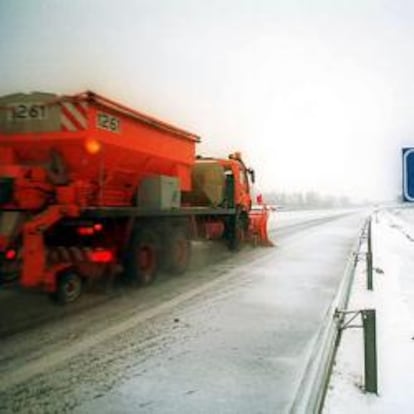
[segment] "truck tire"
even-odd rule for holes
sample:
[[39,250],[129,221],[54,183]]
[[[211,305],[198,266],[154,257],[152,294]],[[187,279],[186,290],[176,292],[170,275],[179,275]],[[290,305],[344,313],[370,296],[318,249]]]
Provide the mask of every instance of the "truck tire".
[[159,267],[159,238],[156,232],[148,228],[142,228],[140,229],[136,229],[132,237],[126,265],[127,276],[129,280],[136,282],[140,285],[145,286],[150,284],[155,280]]
[[238,251],[241,247],[246,238],[248,222],[248,220],[245,213],[238,212],[230,221],[227,233],[228,237],[227,238],[227,245],[230,251]]
[[58,276],[57,285],[57,289],[55,293],[52,297],[56,299],[57,303],[64,305],[71,303],[77,300],[80,296],[82,292],[83,284],[82,278],[74,270],[68,270]]
[[165,244],[165,269],[169,272],[175,274],[180,274],[184,273],[187,269],[191,258],[191,243],[189,239],[186,231],[182,229],[173,229],[171,233],[167,237]]

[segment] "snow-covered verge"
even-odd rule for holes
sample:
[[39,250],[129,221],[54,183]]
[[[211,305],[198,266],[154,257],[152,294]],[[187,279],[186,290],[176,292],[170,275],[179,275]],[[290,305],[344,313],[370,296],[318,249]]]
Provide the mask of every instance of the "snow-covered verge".
[[[376,309],[378,374],[378,395],[364,393],[363,329],[351,328],[344,330],[336,358],[323,410],[323,414],[360,413],[414,413],[414,230],[414,211],[407,210],[390,213],[385,211],[374,214],[372,222],[372,231],[374,278],[374,291],[366,290],[366,267],[364,257],[359,263],[357,267],[348,310]],[[366,252],[366,246],[362,245],[362,252]],[[358,324],[360,317],[353,324]]]

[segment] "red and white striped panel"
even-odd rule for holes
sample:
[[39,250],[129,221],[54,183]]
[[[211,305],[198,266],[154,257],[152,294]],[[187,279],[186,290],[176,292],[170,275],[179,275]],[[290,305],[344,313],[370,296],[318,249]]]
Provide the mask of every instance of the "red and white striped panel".
[[87,102],[76,102],[76,103],[65,101],[60,103],[61,109],[61,113],[60,118],[61,126],[63,131],[74,131],[83,130],[87,128]]

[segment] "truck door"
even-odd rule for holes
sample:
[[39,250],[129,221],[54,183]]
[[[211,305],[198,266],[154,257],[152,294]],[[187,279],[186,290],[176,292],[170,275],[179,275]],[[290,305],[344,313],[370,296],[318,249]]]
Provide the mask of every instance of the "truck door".
[[237,204],[242,206],[243,210],[248,211],[251,209],[251,205],[250,188],[249,181],[246,168],[241,162],[238,162],[238,187],[236,196]]

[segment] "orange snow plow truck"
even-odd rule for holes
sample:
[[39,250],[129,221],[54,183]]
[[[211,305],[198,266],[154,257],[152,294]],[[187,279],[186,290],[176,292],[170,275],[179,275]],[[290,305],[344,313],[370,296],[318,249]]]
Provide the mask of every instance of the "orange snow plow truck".
[[230,249],[236,250],[244,240],[269,246],[266,228],[268,211],[264,205],[253,208],[250,190],[255,173],[246,167],[238,152],[224,159],[195,157],[195,147],[199,137],[91,92],[68,96],[60,96],[37,92],[29,94],[12,94],[0,98],[0,277],[2,282],[18,281],[24,288],[37,288],[48,292],[61,303],[73,302],[80,295],[85,282],[120,275],[143,284],[151,283],[160,267],[171,273],[185,272],[191,253],[191,240],[224,240]]

